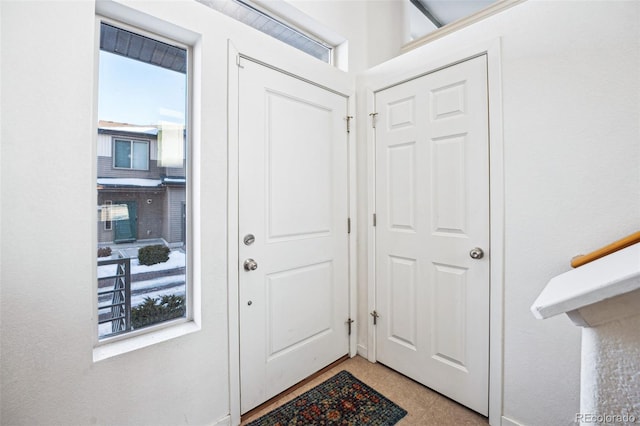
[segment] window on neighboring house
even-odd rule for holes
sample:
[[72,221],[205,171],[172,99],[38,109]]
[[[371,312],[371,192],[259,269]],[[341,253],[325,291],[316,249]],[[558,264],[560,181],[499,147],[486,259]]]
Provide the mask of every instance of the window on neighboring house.
[[112,229],[111,211],[112,209],[112,200],[105,200],[104,202],[104,206],[106,210],[105,212],[104,225],[104,230],[107,231],[111,231]]
[[138,170],[148,170],[149,166],[149,141],[144,141],[132,140],[114,139],[114,167],[117,168],[133,169]]
[[189,185],[189,144],[187,124],[188,76],[187,48],[171,41],[106,22],[101,22],[98,87],[97,174],[97,295],[98,338],[101,343],[135,335],[190,318],[189,252],[188,235],[190,214]]

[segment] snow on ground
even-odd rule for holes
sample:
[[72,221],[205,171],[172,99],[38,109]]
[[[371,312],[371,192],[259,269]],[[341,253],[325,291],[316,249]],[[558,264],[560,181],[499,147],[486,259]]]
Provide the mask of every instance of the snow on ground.
[[185,282],[186,278],[185,274],[180,274],[169,276],[156,278],[151,280],[139,281],[133,281],[131,285],[132,293],[138,293],[146,290],[147,291],[153,290],[154,288],[165,287],[169,285],[176,284],[180,283],[183,287]]
[[141,305],[147,297],[155,298],[159,298],[165,295],[185,296],[185,287],[184,282],[172,287],[167,287],[154,291],[137,295],[132,295],[131,302],[132,308]]
[[[185,267],[186,261],[185,253],[178,251],[171,251],[169,254],[169,260],[166,262],[148,266],[146,265],[140,265],[137,258],[131,258],[131,275],[147,272],[153,272]],[[101,278],[115,275],[117,267],[117,264],[98,266],[98,278]],[[108,260],[105,258],[100,258],[97,260]]]
[[96,182],[100,185],[113,186],[125,186],[148,187],[157,187],[161,185],[163,181],[156,179],[134,178],[98,178]]
[[[181,274],[172,276],[156,278],[151,280],[132,282],[131,287],[132,296],[131,299],[131,306],[135,307],[141,304],[146,297],[158,298],[164,295],[169,295],[173,294],[181,296],[185,296],[185,286],[186,278],[185,274]],[[110,296],[106,296],[101,301],[100,305],[106,304],[110,304]]]

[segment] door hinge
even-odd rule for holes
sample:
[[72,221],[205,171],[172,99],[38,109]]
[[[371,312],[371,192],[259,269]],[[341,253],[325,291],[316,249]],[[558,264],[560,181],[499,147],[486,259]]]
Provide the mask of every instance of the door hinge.
[[351,220],[349,217],[347,220],[347,231],[349,235],[351,232]]
[[352,323],[356,322],[350,318],[347,318],[349,319],[345,322],[348,326],[348,335],[350,336],[352,333]]
[[372,127],[375,128],[376,128],[376,118],[378,114],[377,112],[373,112],[368,115],[372,117]]
[[369,314],[373,317],[373,325],[377,325],[377,319],[380,317],[376,310],[372,310],[374,311]]
[[373,226],[375,227],[377,222],[377,218],[376,213],[373,213]]
[[353,118],[353,116],[346,116],[346,121],[347,133],[350,133],[350,123]]

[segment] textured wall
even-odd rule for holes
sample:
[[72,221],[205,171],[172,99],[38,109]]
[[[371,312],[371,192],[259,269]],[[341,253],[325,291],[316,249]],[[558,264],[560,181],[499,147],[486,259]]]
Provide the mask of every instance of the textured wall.
[[615,320],[592,328],[588,327],[582,328],[582,360],[580,413],[586,416],[591,415],[623,416],[619,418],[613,417],[609,420],[601,423],[635,423],[629,419],[631,415],[640,421],[640,315]]

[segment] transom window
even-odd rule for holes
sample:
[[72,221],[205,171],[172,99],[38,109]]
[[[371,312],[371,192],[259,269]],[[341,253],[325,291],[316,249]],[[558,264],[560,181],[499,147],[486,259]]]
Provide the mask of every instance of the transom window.
[[136,140],[114,139],[114,153],[113,157],[114,161],[114,167],[119,168],[139,170],[149,170],[149,142]]
[[262,10],[248,0],[196,0],[225,14],[226,15],[273,37],[326,63],[332,63],[333,57],[333,46],[308,33],[296,28],[291,23],[286,23],[276,18],[266,11]]

